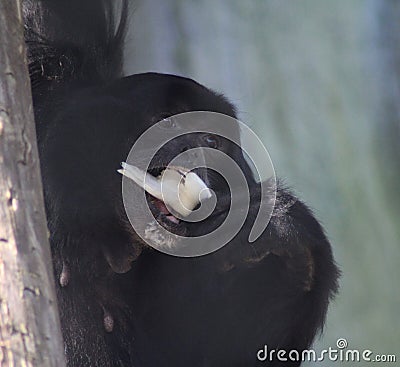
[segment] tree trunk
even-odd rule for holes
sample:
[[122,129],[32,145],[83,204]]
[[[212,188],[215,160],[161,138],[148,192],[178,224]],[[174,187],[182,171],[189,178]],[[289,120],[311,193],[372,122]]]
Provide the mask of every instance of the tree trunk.
[[52,264],[47,232],[35,132],[34,128],[29,79],[26,64],[20,1],[0,0],[0,199],[0,365],[4,367],[13,366],[65,366],[64,354],[55,294]]

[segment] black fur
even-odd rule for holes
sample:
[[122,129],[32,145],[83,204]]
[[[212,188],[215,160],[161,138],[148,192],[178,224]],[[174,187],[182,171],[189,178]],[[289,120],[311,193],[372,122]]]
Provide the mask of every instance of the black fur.
[[[258,209],[258,188],[240,150],[230,143],[221,142],[221,147],[239,163],[255,193],[250,214],[243,230],[225,247],[215,253],[197,258],[175,258],[150,249],[141,242],[129,226],[122,207],[121,178],[116,172],[120,162],[125,159],[134,141],[147,127],[168,115],[197,110],[216,111],[235,117],[235,107],[222,96],[189,79],[168,75],[150,73],[121,78],[123,39],[127,10],[126,2],[119,3],[120,12],[115,12],[113,0],[25,0],[24,7],[28,53],[46,204],[61,319],[69,366],[135,366],[140,367],[185,366],[297,366],[299,363],[257,362],[256,353],[265,343],[270,348],[302,350],[310,346],[316,334],[323,326],[329,301],[337,290],[338,271],[333,259],[330,245],[321,227],[307,207],[279,184],[277,201],[272,218],[262,237],[252,244],[247,243],[248,233]],[[186,148],[180,140],[166,149],[154,164],[167,160]],[[206,220],[198,225],[187,226],[186,231],[194,235],[216,224]],[[223,196],[225,185],[216,177],[212,187]],[[199,144],[195,135],[184,143],[194,147]]]

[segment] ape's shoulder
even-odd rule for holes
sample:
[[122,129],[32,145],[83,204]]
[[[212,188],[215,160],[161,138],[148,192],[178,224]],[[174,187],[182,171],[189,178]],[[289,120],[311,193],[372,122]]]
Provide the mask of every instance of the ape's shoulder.
[[336,293],[338,286],[337,281],[340,274],[333,257],[332,248],[323,228],[310,208],[305,204],[289,189],[278,182],[275,203],[270,220],[264,232],[255,242],[248,242],[250,229],[258,212],[259,205],[255,204],[251,206],[248,218],[242,230],[234,240],[221,250],[221,258],[230,259],[235,266],[247,268],[258,268],[261,274],[268,273],[268,268],[271,258],[278,259],[287,271],[285,276],[290,277],[292,284],[297,284],[299,289],[306,291],[317,289],[325,293],[325,297],[329,298]]

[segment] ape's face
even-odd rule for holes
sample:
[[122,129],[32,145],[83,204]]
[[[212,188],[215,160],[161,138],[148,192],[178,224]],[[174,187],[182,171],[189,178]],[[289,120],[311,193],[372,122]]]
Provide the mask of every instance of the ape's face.
[[[185,124],[185,120],[173,118],[176,114],[193,111],[212,111],[235,117],[234,108],[225,98],[188,79],[168,75],[152,74],[141,74],[121,79],[107,86],[84,90],[73,96],[61,111],[57,110],[51,117],[51,122],[43,122],[46,127],[46,134],[41,145],[41,160],[45,181],[54,181],[48,187],[59,187],[58,193],[46,193],[48,205],[53,205],[56,201],[61,200],[59,215],[68,232],[86,226],[99,228],[99,223],[112,223],[116,227],[121,214],[122,205],[120,176],[116,171],[120,166],[120,161],[125,161],[131,148],[135,142],[148,128],[161,121],[159,125],[166,134],[177,131]],[[200,168],[194,171],[217,196],[218,202],[214,215],[210,216],[205,227],[204,222],[191,223],[178,219],[170,213],[162,201],[147,193],[148,204],[156,219],[165,227],[174,233],[188,236],[206,233],[224,219],[224,213],[229,207],[229,189],[225,180],[213,170]],[[148,172],[155,177],[159,175],[175,156],[192,148],[209,148],[218,150],[227,154],[240,166],[247,179],[251,180],[251,172],[244,159],[240,147],[223,137],[205,132],[188,134],[171,140],[156,153],[150,163]],[[233,129],[230,134],[239,137],[239,129]],[[205,154],[204,164],[207,168],[210,164]],[[42,122],[39,115],[39,129]],[[198,121],[200,130],[202,122]]]
[[[186,112],[195,111],[212,111],[235,117],[235,112],[232,106],[223,98],[191,80],[170,76],[149,74],[144,76],[135,76],[124,79],[111,88],[113,94],[125,100],[129,97],[133,108],[132,116],[133,123],[126,123],[133,131],[127,135],[135,139],[147,129],[157,124],[158,132],[169,136],[178,135],[190,125],[204,132],[194,132],[170,139],[154,155],[149,153],[153,157],[146,172],[155,178],[160,177],[173,159],[182,153],[187,152],[188,160],[191,160],[191,155],[196,155],[194,159],[202,162],[205,167],[192,170],[215,194],[217,199],[217,205],[213,213],[205,220],[198,222],[187,221],[178,215],[161,199],[150,190],[146,190],[147,202],[154,217],[164,228],[176,234],[188,236],[205,234],[217,227],[224,219],[230,204],[230,192],[228,184],[222,176],[213,169],[208,168],[213,166],[213,157],[206,148],[217,150],[231,157],[241,168],[250,181],[250,170],[245,162],[240,147],[228,139],[215,133],[206,132],[212,122],[203,120],[201,116],[195,119],[181,115]],[[191,169],[190,162],[183,162],[176,169],[180,172],[186,169]],[[239,129],[235,127],[229,134],[239,140]],[[190,183],[187,179],[185,190],[191,191]],[[192,148],[201,148],[192,153]],[[121,157],[122,161],[127,157]]]

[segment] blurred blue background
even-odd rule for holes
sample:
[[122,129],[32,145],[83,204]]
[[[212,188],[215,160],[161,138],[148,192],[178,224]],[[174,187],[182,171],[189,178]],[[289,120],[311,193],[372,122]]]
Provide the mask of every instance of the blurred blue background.
[[[315,344],[317,351],[335,345],[338,338],[346,338],[350,349],[369,349],[378,354],[396,354],[400,360],[400,250],[400,197],[399,193],[400,133],[400,2],[396,0],[300,0],[253,0],[249,1],[229,0],[143,0],[136,3],[127,42],[126,73],[156,71],[188,76],[225,95],[239,108],[239,119],[251,126],[268,148],[278,176],[312,207],[324,225],[343,273],[340,294],[332,304],[324,334]],[[325,361],[319,365],[332,366],[356,364]],[[381,363],[369,363],[370,366],[397,365]]]

